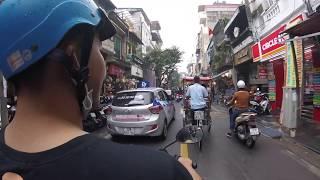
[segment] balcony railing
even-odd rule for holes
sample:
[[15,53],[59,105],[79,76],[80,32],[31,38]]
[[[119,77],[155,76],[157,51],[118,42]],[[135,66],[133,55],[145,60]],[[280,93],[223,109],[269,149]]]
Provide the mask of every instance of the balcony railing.
[[270,6],[266,11],[262,13],[263,18],[265,22],[269,21],[270,20],[280,13],[280,9],[278,3],[276,2]]

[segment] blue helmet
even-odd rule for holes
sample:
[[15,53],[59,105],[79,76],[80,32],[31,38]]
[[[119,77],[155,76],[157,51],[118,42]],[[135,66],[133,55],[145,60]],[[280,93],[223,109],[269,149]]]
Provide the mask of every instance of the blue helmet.
[[58,45],[68,31],[78,25],[86,25],[94,27],[104,27],[99,31],[101,39],[102,40],[109,38],[115,34],[115,29],[102,9],[97,7],[93,0],[39,0],[35,1],[27,0],[5,0],[0,2],[0,69],[6,78],[10,78],[24,70],[41,59]]

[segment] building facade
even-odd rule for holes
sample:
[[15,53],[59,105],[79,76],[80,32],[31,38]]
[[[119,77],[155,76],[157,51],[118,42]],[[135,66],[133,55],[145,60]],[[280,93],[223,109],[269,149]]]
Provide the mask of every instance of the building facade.
[[[130,27],[130,31],[131,31],[136,34],[139,39],[141,39],[142,44],[137,49],[137,55],[142,58],[153,49],[156,48],[161,48],[162,44],[162,40],[160,34],[161,27],[159,22],[155,21],[151,22],[148,17],[147,15],[142,8],[120,8],[115,11],[119,14],[120,18],[121,17],[127,21]],[[155,73],[153,67],[148,67],[150,68],[144,68],[143,71],[143,79],[149,82],[150,86],[156,86],[156,78]]]
[[210,41],[210,37],[213,36],[212,31],[217,23],[220,19],[230,19],[235,11],[239,5],[240,4],[229,4],[225,2],[221,2],[223,3],[214,3],[211,5],[202,5],[198,6],[198,10],[200,21],[200,31],[197,38],[197,48],[196,52],[197,56],[197,61],[202,65],[199,65],[200,70],[200,74],[207,75],[208,75],[210,71],[208,67],[210,59],[209,56],[206,51]]
[[276,109],[280,110],[282,106],[283,92],[283,87],[286,87],[285,80],[286,60],[285,62],[286,52],[285,38],[280,35],[285,29],[306,19],[305,13],[305,4],[299,0],[270,0],[266,1],[260,0],[248,2],[252,16],[252,26],[254,37],[256,42],[251,48],[253,57],[253,61],[266,68],[267,75],[265,76],[268,80],[266,86],[272,102],[272,109]]

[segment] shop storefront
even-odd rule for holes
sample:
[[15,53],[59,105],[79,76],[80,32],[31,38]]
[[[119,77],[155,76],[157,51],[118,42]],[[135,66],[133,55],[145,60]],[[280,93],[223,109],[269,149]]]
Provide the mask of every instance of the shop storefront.
[[234,54],[234,64],[237,71],[237,80],[243,80],[248,83],[250,78],[249,78],[251,71],[250,66],[252,61],[249,60],[252,60],[251,51],[249,45],[238,52]]
[[139,80],[140,82],[143,78],[143,71],[141,67],[137,65],[133,65],[135,64],[131,65],[131,80],[129,89],[133,88],[137,88],[138,86]]
[[259,42],[252,46],[252,53],[254,62],[260,62],[258,75],[262,79],[267,80],[268,90],[270,100],[272,106],[272,110],[277,110],[281,109],[283,91],[282,89],[284,85],[284,66],[285,48],[284,39],[279,34],[285,30],[285,26],[282,26],[264,38]]
[[[320,13],[316,12],[307,20],[291,28],[288,28],[285,33],[291,35],[291,38],[296,36],[300,38],[289,40],[294,42],[294,49],[296,54],[295,58],[298,64],[299,82],[301,89],[300,100],[301,110],[302,108],[301,116],[303,120],[314,120],[320,122],[320,40],[319,42],[320,28],[319,22],[320,18]],[[288,69],[288,74],[295,74],[293,69]],[[290,57],[290,55],[287,56]]]
[[287,27],[300,22],[305,18],[302,14],[291,20],[289,23],[288,23],[281,26],[277,29],[256,43],[251,47],[252,51],[253,61],[264,64],[267,68],[267,74],[269,96],[272,106],[272,110],[280,110],[282,106],[283,92],[283,87],[286,87],[286,76],[285,78],[287,64],[285,59],[286,55],[286,47],[287,47],[285,43],[286,39],[280,34],[285,31]]

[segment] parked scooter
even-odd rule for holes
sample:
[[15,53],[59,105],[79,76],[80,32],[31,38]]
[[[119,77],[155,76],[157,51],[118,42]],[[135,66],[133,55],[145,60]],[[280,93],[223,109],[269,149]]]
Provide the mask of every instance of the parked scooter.
[[[234,133],[235,131],[235,136],[241,141],[249,148],[253,148],[258,137],[259,135],[260,137],[260,132],[256,124],[256,115],[258,114],[251,112],[246,112],[241,114],[236,118],[235,122],[235,126]],[[230,108],[229,111],[232,111],[232,108]]]
[[271,112],[271,108],[270,101],[267,95],[267,94],[259,92],[258,92],[254,94],[254,100],[250,101],[250,105],[253,110],[259,115],[265,114],[269,114]]
[[176,102],[181,102],[182,98],[183,100],[183,95],[181,94],[176,94],[176,98],[175,96]]
[[[161,151],[168,153],[167,149],[174,144],[178,142],[186,144],[193,144],[197,143],[201,141],[203,137],[203,133],[200,129],[195,126],[188,126],[183,128],[177,133],[176,138],[174,141],[159,149]],[[192,166],[195,170],[197,167],[197,163],[193,162],[192,165]],[[178,160],[180,156],[178,155],[174,155],[174,157]]]
[[87,118],[88,119],[83,120],[83,127],[84,131],[91,132],[95,131],[106,126],[107,122],[107,117],[105,111],[108,111],[108,109],[107,107],[103,107],[99,110],[98,110],[90,112]]
[[112,103],[113,97],[114,96],[100,96],[100,104],[104,106],[109,105]]
[[8,119],[9,123],[12,121],[15,115],[16,111],[17,98],[16,96],[11,99],[8,99],[7,107],[8,115]]

